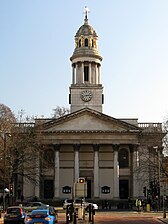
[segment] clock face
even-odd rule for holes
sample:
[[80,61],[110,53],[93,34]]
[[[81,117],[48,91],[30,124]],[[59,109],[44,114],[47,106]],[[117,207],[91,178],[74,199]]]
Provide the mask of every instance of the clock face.
[[81,94],[81,99],[86,102],[90,101],[92,98],[92,93],[90,91],[86,90],[85,92],[84,90]]

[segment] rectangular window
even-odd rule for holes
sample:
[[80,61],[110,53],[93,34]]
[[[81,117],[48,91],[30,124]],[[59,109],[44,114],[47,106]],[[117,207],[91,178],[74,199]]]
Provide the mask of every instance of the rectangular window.
[[84,81],[87,82],[89,81],[89,66],[84,66]]

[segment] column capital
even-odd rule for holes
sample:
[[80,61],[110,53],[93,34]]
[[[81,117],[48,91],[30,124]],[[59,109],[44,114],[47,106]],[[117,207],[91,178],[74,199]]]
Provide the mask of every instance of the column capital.
[[80,148],[80,144],[74,144],[73,147],[75,151],[79,151]]
[[114,151],[118,151],[120,146],[120,144],[112,144],[112,147]]
[[55,151],[59,151],[61,146],[61,144],[53,144],[53,147]]
[[129,148],[131,153],[138,151],[138,146],[140,145],[136,144],[129,144]]
[[94,151],[99,151],[100,145],[101,144],[93,144],[93,147]]

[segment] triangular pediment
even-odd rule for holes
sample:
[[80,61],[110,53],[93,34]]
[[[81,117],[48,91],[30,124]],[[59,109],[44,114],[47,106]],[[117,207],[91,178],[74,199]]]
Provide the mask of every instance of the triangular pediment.
[[71,131],[91,131],[112,132],[138,132],[141,130],[137,126],[130,124],[119,119],[114,118],[99,112],[95,111],[91,109],[86,108],[81,110],[80,110],[62,117],[57,119],[52,119],[48,121],[43,123],[41,127],[42,130],[48,132],[53,132],[64,131],[62,132]]

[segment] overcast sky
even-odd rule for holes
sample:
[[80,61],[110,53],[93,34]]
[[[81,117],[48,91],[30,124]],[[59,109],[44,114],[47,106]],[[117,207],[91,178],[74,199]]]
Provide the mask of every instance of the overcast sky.
[[165,116],[168,115],[168,0],[59,0],[0,0],[0,102],[11,108],[16,115],[20,110],[24,110],[26,115],[34,115],[50,117],[57,105],[67,107],[69,107],[68,101],[69,87],[71,84],[71,63],[69,59],[74,50],[74,37],[79,27],[83,24],[84,18],[83,11],[86,4],[90,10],[89,19],[89,24],[93,26],[99,37],[99,52],[103,58],[102,67],[102,83],[104,87],[105,102],[103,108],[104,113],[116,118],[138,118],[138,122],[162,122]]

